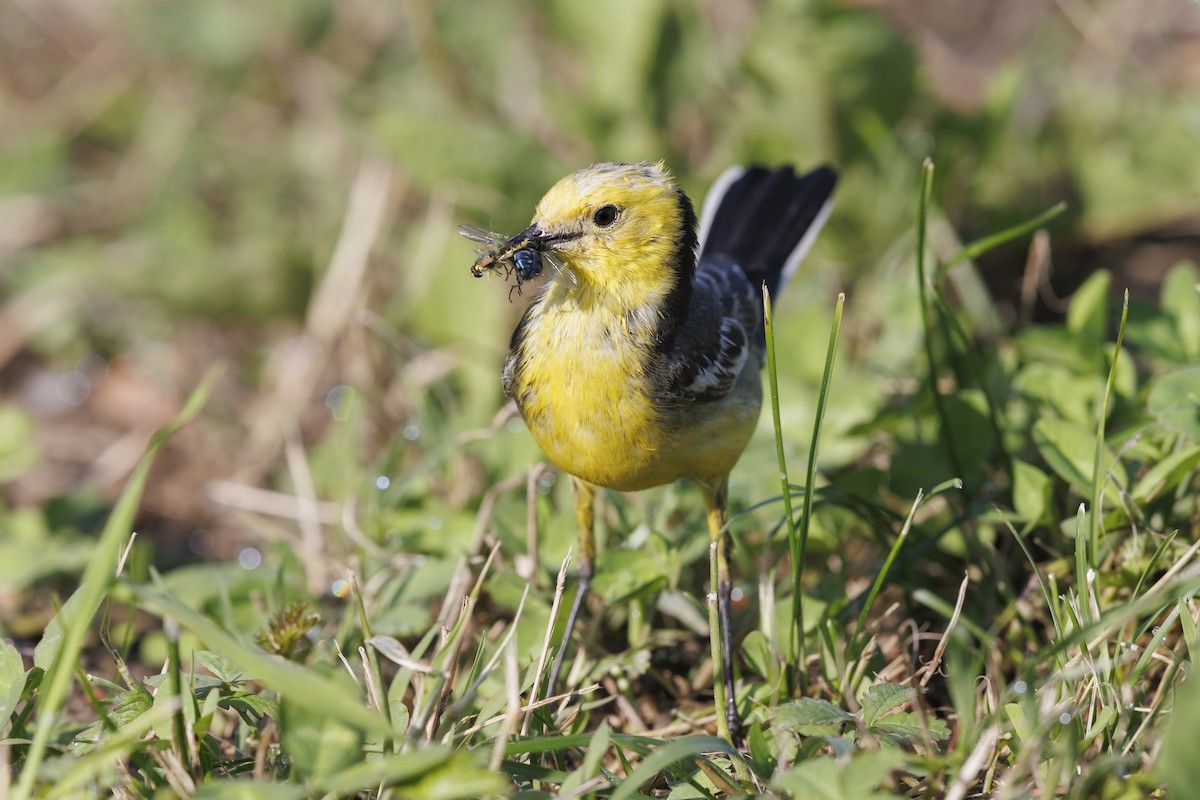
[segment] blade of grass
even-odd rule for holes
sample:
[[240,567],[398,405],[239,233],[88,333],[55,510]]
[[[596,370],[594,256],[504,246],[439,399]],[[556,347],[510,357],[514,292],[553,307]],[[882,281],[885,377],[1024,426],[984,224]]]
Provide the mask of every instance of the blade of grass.
[[78,598],[74,614],[64,622],[62,640],[37,699],[37,728],[13,796],[14,800],[26,800],[31,797],[41,763],[44,759],[55,717],[63,707],[87,631],[116,575],[116,568],[123,545],[130,533],[152,463],[163,446],[172,435],[196,416],[205,403],[222,369],[216,366],[206,376],[190,396],[177,416],[154,434],[106,522],[82,577],[81,583],[72,599]]
[[923,490],[919,490],[912,505],[906,521],[875,578],[859,615],[851,644],[847,651],[849,660],[856,659],[861,653],[867,638],[865,632],[867,617],[898,554],[911,529],[914,516],[924,498]]
[[626,800],[636,795],[640,786],[663,769],[673,764],[691,757],[710,752],[719,752],[727,754],[731,759],[738,760],[739,753],[726,741],[718,737],[710,736],[691,736],[675,740],[659,748],[643,760],[633,772],[612,792],[611,800]]
[[[1115,346],[1097,423],[1096,442],[1093,464],[1090,524],[1089,533],[1091,557],[1095,561],[1100,551],[1099,541],[1102,513],[1101,501],[1103,485],[1101,479],[1104,473],[1103,465],[1106,422],[1109,401],[1115,381],[1117,366],[1123,341],[1129,309],[1129,292],[1125,289],[1121,317]],[[1096,568],[1096,562],[1089,565]]]
[[948,414],[943,398],[938,388],[938,370],[933,348],[933,322],[930,317],[929,284],[925,270],[928,207],[931,199],[934,165],[932,159],[926,158],[922,164],[918,204],[918,214],[916,236],[916,268],[918,280],[919,298],[923,335],[923,343],[929,375],[929,388],[932,393],[940,424],[941,440],[945,442],[955,475],[967,475],[951,432]]
[[792,563],[793,645],[791,652],[796,654],[796,660],[790,671],[789,692],[804,691],[806,687],[806,655],[804,641],[804,625],[801,582],[811,521],[814,489],[821,430],[826,409],[845,305],[845,293],[839,293],[835,308],[809,448],[806,472],[806,480],[799,526],[795,524],[790,499],[791,494],[784,452],[780,417],[773,329],[769,296],[764,285],[764,315],[768,348],[768,366],[776,444],[784,501]]
[[1182,600],[1175,604],[1165,620],[1155,627],[1151,638],[1129,676],[1130,685],[1138,685],[1141,681],[1160,647],[1184,610],[1184,601]]
[[1065,212],[1068,206],[1065,201],[1061,201],[1033,218],[996,233],[984,236],[965,246],[941,268],[942,275],[952,267],[962,262],[974,259],[987,252],[1006,243],[1019,238],[1035,231]]
[[[1082,502],[1078,507],[1076,523],[1075,546],[1074,550],[1075,560],[1075,580],[1076,594],[1082,598],[1084,594],[1084,589],[1087,576],[1091,570],[1090,565],[1092,561],[1089,555],[1089,538],[1086,527],[1089,517],[1086,507]],[[1082,614],[1086,622],[1091,622],[1090,610],[1084,602]]]
[[[799,607],[799,581],[795,575],[802,565],[799,559],[799,537],[793,513],[790,484],[783,442],[779,397],[772,306],[768,287],[764,284],[762,288],[763,296],[764,326],[767,351],[767,367],[776,452],[780,475],[789,549],[793,566],[793,619],[798,620],[796,614]],[[802,623],[798,621],[792,632],[790,654],[797,654],[796,661],[801,667],[789,663],[785,671],[789,694],[803,689],[805,660]],[[811,496],[811,482],[804,489],[805,503]],[[774,631],[770,630],[769,640],[774,642]]]

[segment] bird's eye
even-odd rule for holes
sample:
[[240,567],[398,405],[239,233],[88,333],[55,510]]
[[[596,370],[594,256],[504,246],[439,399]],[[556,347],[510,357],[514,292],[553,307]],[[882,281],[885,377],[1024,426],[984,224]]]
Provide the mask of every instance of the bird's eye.
[[592,218],[594,223],[600,227],[607,227],[613,224],[619,216],[619,209],[614,205],[609,204],[601,207],[595,211]]

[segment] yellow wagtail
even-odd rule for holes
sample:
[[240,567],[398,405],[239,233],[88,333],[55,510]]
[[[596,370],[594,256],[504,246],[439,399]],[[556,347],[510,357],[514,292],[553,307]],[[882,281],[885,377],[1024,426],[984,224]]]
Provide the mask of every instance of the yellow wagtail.
[[727,169],[709,192],[698,237],[692,203],[661,163],[602,164],[578,171],[555,184],[539,202],[532,223],[523,233],[482,250],[473,272],[503,265],[522,282],[540,272],[543,258],[556,267],[515,329],[503,373],[503,389],[515,402],[535,441],[554,464],[572,476],[580,544],[579,583],[546,693],[551,693],[594,568],[593,509],[597,488],[636,491],[686,478],[701,487],[715,559],[721,649],[713,642],[717,710],[724,706],[725,735],[736,739],[740,725],[733,688],[729,606],[731,590],[725,529],[728,476],[756,427],[762,402],[761,371],[765,351],[761,286],[773,296],[801,262],[828,215],[837,175],[827,166],[798,177],[791,167],[772,170],[757,166]]

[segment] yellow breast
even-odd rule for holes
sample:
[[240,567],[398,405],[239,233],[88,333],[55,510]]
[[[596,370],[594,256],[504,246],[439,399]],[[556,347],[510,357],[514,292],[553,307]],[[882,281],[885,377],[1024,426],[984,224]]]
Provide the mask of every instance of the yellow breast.
[[514,389],[523,418],[537,443],[556,466],[591,483],[621,490],[633,490],[674,480],[676,476],[660,475],[664,430],[646,379],[641,345],[632,341],[622,319],[600,311],[585,313],[576,308],[550,307],[529,320],[524,332],[523,357]]
[[728,395],[720,400],[683,402],[657,396],[647,371],[652,361],[650,340],[644,329],[630,330],[625,317],[599,306],[583,306],[560,295],[536,309],[523,327],[513,395],[535,442],[556,466],[588,482],[618,491],[635,491],[685,478],[707,485],[718,483],[728,475],[754,430],[761,405],[761,385],[756,368],[746,368]]

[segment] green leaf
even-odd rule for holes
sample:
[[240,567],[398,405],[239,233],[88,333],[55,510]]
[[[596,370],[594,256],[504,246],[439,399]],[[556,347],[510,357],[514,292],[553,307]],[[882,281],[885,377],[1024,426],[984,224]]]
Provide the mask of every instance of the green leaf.
[[987,455],[994,442],[994,436],[988,414],[988,403],[985,393],[976,389],[962,389],[945,399],[947,430],[944,435],[953,437],[958,453],[972,453],[974,457],[964,468],[967,474],[959,476],[968,485],[974,484],[983,471]]
[[1053,483],[1051,478],[1036,467],[1023,461],[1014,459],[1013,464],[1013,501],[1016,512],[1024,520],[1031,523],[1039,523],[1046,519],[1050,510],[1053,491]]
[[746,635],[742,642],[741,653],[748,667],[761,677],[769,678],[771,674],[771,655],[769,643],[761,631],[755,630]]
[[560,794],[566,794],[575,789],[599,775],[602,761],[609,747],[610,741],[610,730],[607,722],[603,722],[593,735],[588,745],[587,751],[582,765],[568,776],[559,789]]
[[193,796],[193,800],[298,800],[308,794],[303,786],[265,781],[229,780],[216,780],[199,787]]
[[[913,740],[921,740],[924,735],[924,729],[919,715],[915,712],[900,712],[888,716],[876,722],[870,726],[871,730],[876,732]],[[929,714],[925,721],[931,738],[936,741],[941,741],[949,738],[950,730],[945,722]]]
[[1004,712],[1013,728],[1014,733],[1019,741],[1029,741],[1036,736],[1034,723],[1029,720],[1026,714],[1024,706],[1017,703],[1009,703],[1004,706]]
[[1171,796],[1189,796],[1200,784],[1200,760],[1196,756],[1196,731],[1200,729],[1200,680],[1194,674],[1176,690],[1173,708],[1168,718],[1159,765]]
[[1186,478],[1190,477],[1200,461],[1200,444],[1171,454],[1156,463],[1139,479],[1132,492],[1133,499],[1140,504],[1150,501],[1164,493],[1169,493]]
[[[1091,497],[1092,469],[1095,452],[1095,432],[1079,424],[1052,417],[1044,417],[1035,424],[1033,431],[1033,439],[1040,453],[1054,471],[1085,497]],[[1110,480],[1104,498],[1115,505],[1120,500],[1118,489]],[[1106,447],[1103,453],[1103,466],[1107,469],[1112,469],[1115,461],[1115,455]]]
[[811,727],[816,726],[829,729],[818,731],[819,735],[836,735],[845,723],[853,722],[855,718],[842,708],[824,699],[803,697],[781,705],[776,709],[775,727],[794,730],[811,735]]
[[602,554],[597,558],[596,570],[592,585],[594,591],[603,597],[607,603],[617,603],[658,590],[666,586],[669,576],[668,567],[646,551],[616,550]]
[[[360,728],[354,727],[312,705],[294,702],[289,694],[281,697],[279,721],[281,746],[289,756],[294,769],[309,782],[318,783],[336,773],[362,761],[364,737]],[[329,675],[330,683],[349,681],[337,679],[339,672]]]
[[877,720],[898,708],[913,698],[917,692],[913,688],[891,683],[881,683],[870,686],[864,694],[860,701],[862,708],[864,723],[869,727],[873,727]]
[[1085,345],[1098,347],[1105,341],[1107,334],[1108,312],[1108,299],[1111,283],[1111,274],[1105,270],[1097,270],[1076,291],[1071,300],[1066,319],[1067,329],[1081,339]]
[[39,462],[39,452],[33,439],[33,420],[21,407],[0,402],[0,484],[9,481],[19,476]]
[[1156,380],[1148,398],[1148,409],[1152,415],[1162,423],[1196,437],[1200,437],[1200,364],[1163,375]]
[[1099,389],[1099,380],[1094,374],[1094,365],[1085,372],[1078,372],[1066,365],[1036,361],[1021,367],[1014,379],[1014,388],[1024,396],[1054,411],[1063,418],[1084,424],[1094,424],[1095,414],[1093,410]]
[[1195,265],[1189,262],[1182,262],[1171,269],[1164,279],[1161,291],[1161,309],[1172,318],[1177,334],[1177,338],[1184,352],[1185,358],[1194,363],[1200,360],[1200,287],[1200,273]]
[[885,749],[879,751],[859,753],[850,758],[814,758],[802,762],[774,780],[771,786],[791,796],[811,800],[878,800],[882,798],[896,798],[901,796],[876,788],[887,778],[889,773],[903,765],[906,755],[898,749]]
[[250,679],[233,662],[219,653],[208,650],[196,650],[194,654],[198,662],[223,683],[228,684],[238,683]]
[[716,736],[689,736],[674,740],[660,747],[644,759],[638,767],[612,793],[609,800],[626,800],[638,793],[640,786],[663,769],[685,759],[704,753],[719,752],[735,757],[736,753],[728,742]]
[[512,788],[509,780],[500,774],[492,772],[475,764],[471,754],[459,752],[453,755],[447,763],[427,774],[413,784],[411,790],[403,793],[403,797],[411,797],[423,800],[475,800],[482,797],[502,794]]
[[362,791],[375,789],[381,784],[394,787],[409,784],[449,761],[454,752],[447,746],[433,746],[416,752],[399,755],[387,755],[367,761],[361,761],[319,781],[320,791],[340,795],[349,795]]
[[4,732],[10,717],[18,704],[26,683],[26,674],[22,658],[16,647],[6,640],[0,642],[0,735]]

